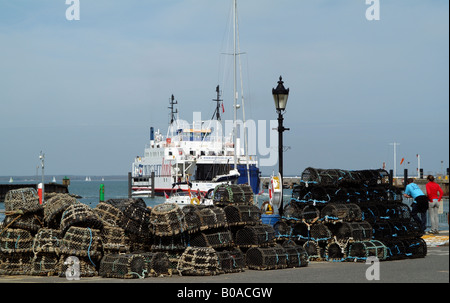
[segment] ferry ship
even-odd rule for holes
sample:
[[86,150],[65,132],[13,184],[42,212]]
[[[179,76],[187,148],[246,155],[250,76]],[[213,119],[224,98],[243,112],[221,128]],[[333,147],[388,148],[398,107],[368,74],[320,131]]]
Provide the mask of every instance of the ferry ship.
[[[166,137],[158,129],[155,133],[154,128],[150,128],[150,143],[145,147],[144,156],[137,156],[132,164],[132,196],[147,196],[152,194],[152,181],[151,176],[154,172],[154,194],[161,196],[174,190],[181,191],[194,191],[206,194],[212,191],[216,186],[224,183],[241,184],[249,184],[256,195],[261,192],[260,172],[256,155],[248,156],[245,131],[242,144],[246,149],[241,148],[241,141],[238,137],[237,126],[237,83],[237,62],[240,54],[238,36],[237,0],[233,0],[233,51],[234,73],[234,86],[233,90],[234,108],[233,130],[228,137],[223,132],[223,127],[220,113],[223,108],[223,102],[220,98],[220,86],[216,87],[217,98],[212,100],[216,102],[216,109],[212,120],[204,121],[194,118],[191,124],[177,118],[178,111],[173,106],[178,103],[171,95],[170,102],[171,118]],[[245,124],[244,103],[244,98],[241,90],[243,119]]]
[[150,142],[146,145],[143,156],[137,156],[132,164],[132,197],[149,196],[152,192],[151,176],[154,172],[154,187],[155,195],[162,196],[175,190],[189,192],[200,192],[205,195],[213,190],[219,184],[249,184],[256,195],[261,192],[260,172],[256,155],[246,155],[240,143],[240,138],[235,138],[234,133],[226,137],[222,131],[223,127],[220,115],[220,94],[218,85],[216,89],[217,93],[215,119],[207,121],[194,121],[190,124],[175,115],[179,113],[174,108],[174,95],[170,100],[171,118],[166,137],[158,129],[155,133],[154,127],[150,127]]

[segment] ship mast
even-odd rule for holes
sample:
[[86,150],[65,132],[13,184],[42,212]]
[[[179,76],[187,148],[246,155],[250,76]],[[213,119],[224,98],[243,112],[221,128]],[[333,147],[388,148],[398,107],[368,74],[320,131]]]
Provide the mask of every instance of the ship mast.
[[172,125],[176,118],[175,119],[175,114],[179,113],[178,112],[178,109],[175,109],[174,106],[175,105],[179,103],[176,101],[174,101],[175,99],[173,94],[172,93],[170,100],[170,106],[168,107],[171,111],[171,118],[170,125]]
[[221,99],[220,98],[220,88],[219,84],[216,88],[217,97],[218,98],[211,100],[216,102],[216,109],[213,115],[211,120],[213,120],[215,115],[217,121],[221,121],[220,108],[220,102],[224,101]]

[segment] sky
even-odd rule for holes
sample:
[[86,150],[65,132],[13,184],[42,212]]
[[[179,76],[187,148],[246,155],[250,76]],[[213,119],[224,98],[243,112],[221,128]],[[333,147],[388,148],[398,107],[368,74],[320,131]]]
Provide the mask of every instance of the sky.
[[[151,126],[166,132],[169,120],[169,97],[174,94],[181,119],[192,121],[192,112],[201,112],[204,120],[213,115],[216,85],[222,86],[225,112],[223,119],[233,119],[232,82],[232,48],[230,27],[232,0],[80,0],[79,20],[67,20],[65,11],[73,9],[71,1],[59,0],[0,0],[0,176],[35,175],[41,150],[45,153],[45,175],[126,175],[135,157],[143,154]],[[449,166],[449,2],[445,0],[379,0],[379,20],[368,20],[365,12],[373,7],[364,0],[238,0],[240,51],[246,119],[267,122],[277,118],[271,92],[281,75],[290,92],[283,125],[291,130],[284,132],[284,175],[300,175],[306,167],[346,169],[350,170],[380,168],[393,169],[393,142],[397,142],[397,174],[402,175],[405,168],[416,175],[418,154],[425,173],[440,173]],[[261,168],[266,175],[278,170],[276,165]],[[266,144],[272,151],[277,149],[277,140]]]

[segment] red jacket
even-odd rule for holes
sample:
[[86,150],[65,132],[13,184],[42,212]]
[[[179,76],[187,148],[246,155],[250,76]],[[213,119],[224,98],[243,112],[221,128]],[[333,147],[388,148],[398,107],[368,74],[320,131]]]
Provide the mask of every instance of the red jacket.
[[[434,200],[432,199],[438,199],[440,202],[443,196],[443,191],[439,185],[439,184],[436,183],[431,181],[426,184],[426,189],[428,198],[430,202]],[[439,197],[438,195],[439,192]]]

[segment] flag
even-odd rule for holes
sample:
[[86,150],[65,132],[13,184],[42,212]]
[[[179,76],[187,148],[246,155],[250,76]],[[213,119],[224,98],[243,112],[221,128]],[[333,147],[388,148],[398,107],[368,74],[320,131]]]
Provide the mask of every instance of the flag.
[[402,158],[400,164],[400,165],[403,164],[403,163],[405,159],[406,158]]
[[225,112],[224,105],[222,102],[222,108],[223,114]]
[[169,197],[166,192],[164,192],[165,198],[168,199]]

